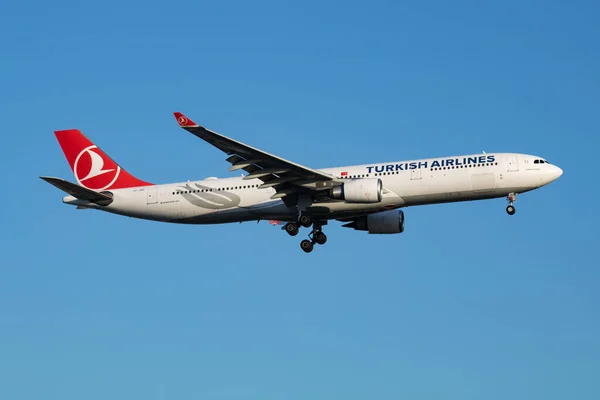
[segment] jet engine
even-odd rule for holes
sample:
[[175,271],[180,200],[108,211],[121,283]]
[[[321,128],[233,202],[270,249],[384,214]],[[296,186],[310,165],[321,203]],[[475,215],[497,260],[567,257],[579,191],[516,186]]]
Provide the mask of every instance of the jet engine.
[[402,233],[404,230],[404,214],[402,210],[388,210],[386,211],[378,212],[357,218],[353,222],[343,225],[343,227],[355,228],[355,230],[368,231],[369,234],[391,234]]
[[334,187],[331,191],[331,196],[335,199],[339,199],[344,200],[349,203],[376,203],[381,201],[383,189],[381,180],[377,178],[358,179],[346,182],[339,186]]

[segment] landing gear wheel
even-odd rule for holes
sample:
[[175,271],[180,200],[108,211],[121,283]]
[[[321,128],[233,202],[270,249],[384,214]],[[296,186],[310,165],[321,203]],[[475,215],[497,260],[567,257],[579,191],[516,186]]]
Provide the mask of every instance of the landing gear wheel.
[[294,223],[287,223],[284,228],[285,228],[285,231],[291,236],[295,236],[298,234],[299,230],[298,225]]
[[301,241],[300,246],[304,252],[309,253],[313,250],[313,243],[309,240],[306,239]]
[[311,226],[313,222],[311,217],[306,215],[302,215],[299,219],[299,223],[304,227],[309,227]]
[[507,195],[508,205],[506,208],[506,212],[510,215],[514,215],[516,211],[515,207],[513,205],[514,202],[516,201],[517,193],[512,192]]
[[318,231],[317,233],[316,231],[313,237],[314,241],[318,244],[321,245],[325,244],[327,240],[327,236],[322,232]]

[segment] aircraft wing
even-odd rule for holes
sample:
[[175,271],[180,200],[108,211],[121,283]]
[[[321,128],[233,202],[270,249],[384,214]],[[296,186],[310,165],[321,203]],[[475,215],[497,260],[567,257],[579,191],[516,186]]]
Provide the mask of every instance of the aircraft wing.
[[179,125],[189,132],[211,144],[229,155],[227,161],[232,164],[230,171],[243,170],[249,173],[243,179],[260,179],[263,183],[260,188],[273,187],[277,193],[270,198],[280,198],[290,195],[313,191],[321,191],[342,184],[341,180],[333,176],[292,162],[268,153],[232,139],[198,125],[180,112],[175,112],[174,115]]

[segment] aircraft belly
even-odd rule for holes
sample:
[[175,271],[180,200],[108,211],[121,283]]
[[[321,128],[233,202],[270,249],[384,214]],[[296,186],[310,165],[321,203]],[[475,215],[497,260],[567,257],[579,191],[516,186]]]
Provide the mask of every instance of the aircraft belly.
[[412,206],[434,204],[454,202],[500,198],[507,196],[507,194],[512,192],[519,193],[524,193],[533,189],[530,187],[505,187],[503,188],[496,188],[477,192],[471,191],[466,191],[463,193],[458,192],[421,194],[403,196],[407,206]]
[[255,216],[255,219],[263,219],[286,220],[292,221],[296,219],[298,212],[296,207],[287,207],[282,200],[270,200],[272,201],[265,202],[246,208],[247,212]]
[[210,224],[227,223],[274,219],[279,220],[290,221],[295,220],[297,213],[296,208],[288,208],[281,200],[277,200],[248,207],[237,207],[229,209],[202,213],[199,213],[194,216],[190,217],[175,218],[172,222],[190,224]]
[[223,210],[216,212],[199,215],[192,217],[173,219],[172,222],[186,224],[214,224],[225,223],[242,222],[256,220],[254,216],[248,213],[244,209],[238,208],[237,209]]
[[336,215],[345,215],[350,214],[354,215],[374,212],[401,207],[405,205],[405,200],[394,193],[387,196],[384,196],[381,202],[375,203],[349,203],[340,200],[317,203],[313,203],[307,210],[307,214],[314,216],[323,216],[329,219],[337,218]]

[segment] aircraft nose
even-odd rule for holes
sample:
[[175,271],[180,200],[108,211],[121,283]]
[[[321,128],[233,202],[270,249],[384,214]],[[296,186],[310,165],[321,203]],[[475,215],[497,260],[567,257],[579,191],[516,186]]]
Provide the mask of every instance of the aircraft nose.
[[556,180],[557,179],[563,174],[563,170],[557,166],[553,166],[552,176],[552,180]]

